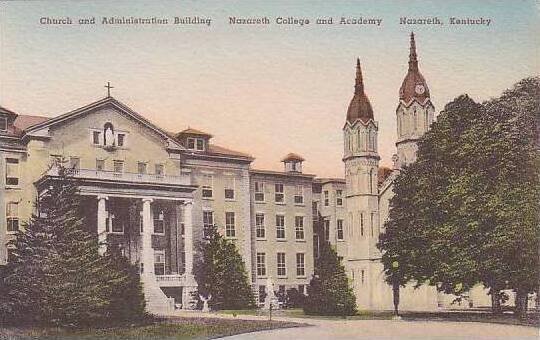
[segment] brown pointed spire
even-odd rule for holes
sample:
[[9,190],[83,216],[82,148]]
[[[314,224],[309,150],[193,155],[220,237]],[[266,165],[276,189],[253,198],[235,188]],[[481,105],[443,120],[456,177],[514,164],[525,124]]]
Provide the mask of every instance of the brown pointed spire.
[[364,92],[364,88],[363,79],[360,62],[359,58],[357,58],[355,88],[354,95],[349,105],[347,113],[347,121],[352,124],[359,119],[363,121],[363,122],[367,122],[371,119],[373,119],[373,111],[370,103],[367,97]]
[[356,73],[355,88],[355,92],[356,94],[360,94],[364,92],[364,89],[363,80],[360,62],[359,58],[357,58]]
[[424,78],[419,70],[415,39],[414,33],[411,32],[410,39],[410,51],[408,65],[409,63],[408,71],[402,84],[399,91],[400,99],[408,103],[415,97],[419,102],[424,102],[426,98],[430,97],[428,86]]
[[409,70],[418,70],[418,61],[417,57],[415,39],[414,34],[415,33],[411,32],[410,37],[410,45],[409,64]]

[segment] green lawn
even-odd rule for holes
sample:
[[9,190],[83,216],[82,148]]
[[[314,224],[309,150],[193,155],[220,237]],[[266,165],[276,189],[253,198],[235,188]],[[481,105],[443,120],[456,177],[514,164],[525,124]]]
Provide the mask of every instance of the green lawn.
[[[529,314],[528,320],[519,320],[511,313],[505,313],[501,315],[494,315],[487,311],[465,311],[416,312],[402,312],[401,315],[404,321],[445,321],[468,322],[481,322],[533,326],[539,325],[539,318],[538,314]],[[393,318],[393,311],[372,311],[362,310],[353,316],[346,316],[345,319],[349,320],[389,320]],[[273,316],[277,317],[281,316],[290,317],[311,319],[342,320],[345,318],[338,316],[319,316],[305,315],[302,309],[287,309],[281,310],[273,311]],[[256,310],[223,310],[218,313],[245,315],[268,315],[268,311]]]
[[300,324],[274,321],[271,322],[263,320],[259,321],[233,320],[213,318],[174,318],[163,322],[159,322],[151,325],[128,327],[109,329],[100,329],[80,330],[76,331],[58,328],[42,328],[34,327],[18,328],[14,327],[0,328],[0,339],[112,339],[116,340],[139,339],[211,339],[231,335],[278,328],[295,327],[301,326]]

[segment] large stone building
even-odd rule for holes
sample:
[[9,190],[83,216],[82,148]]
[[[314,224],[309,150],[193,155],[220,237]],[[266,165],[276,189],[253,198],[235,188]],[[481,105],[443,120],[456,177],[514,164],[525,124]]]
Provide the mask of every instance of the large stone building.
[[[376,245],[388,217],[389,201],[393,194],[393,181],[401,166],[415,161],[418,141],[433,122],[435,111],[427,84],[419,70],[414,36],[411,35],[408,72],[400,89],[396,114],[398,130],[393,169],[379,167],[377,135],[379,127],[364,88],[361,65],[357,62],[354,92],[343,126],[345,178],[319,178],[302,172],[303,157],[291,153],[283,159],[284,171],[257,170],[250,167],[254,157],[215,145],[210,134],[189,128],[177,133],[171,133],[151,123],[141,115],[110,96],[54,118],[22,115],[0,107],[0,265],[10,260],[6,243],[31,215],[36,197],[58,174],[54,164],[61,158],[66,159],[79,178],[89,226],[100,240],[118,244],[127,258],[139,265],[149,310],[171,309],[174,304],[189,308],[190,293],[197,287],[192,272],[197,242],[203,239],[205,227],[216,224],[224,236],[235,243],[243,258],[254,290],[262,302],[270,281],[276,291],[296,288],[303,293],[311,277],[320,242],[327,241],[334,245],[349,274],[360,309],[392,309],[392,290],[384,281],[381,254]],[[433,287],[406,288],[402,292],[401,304],[404,309],[433,309],[445,305],[448,299],[439,295]]]
[[31,215],[36,197],[59,174],[54,164],[60,159],[66,160],[79,179],[88,226],[100,240],[119,245],[124,255],[140,266],[148,308],[153,311],[169,308],[175,303],[189,308],[190,293],[197,287],[193,275],[193,266],[197,242],[202,240],[206,225],[217,225],[221,233],[236,244],[244,260],[254,290],[263,292],[270,278],[276,290],[294,288],[304,291],[313,272],[313,219],[311,213],[313,175],[302,174],[302,158],[292,154],[283,159],[285,167],[283,172],[250,169],[253,157],[212,144],[211,135],[189,128],[176,134],[165,131],[110,96],[101,100],[54,118],[20,115],[4,108],[0,110],[0,242],[0,264],[10,260],[6,243]]

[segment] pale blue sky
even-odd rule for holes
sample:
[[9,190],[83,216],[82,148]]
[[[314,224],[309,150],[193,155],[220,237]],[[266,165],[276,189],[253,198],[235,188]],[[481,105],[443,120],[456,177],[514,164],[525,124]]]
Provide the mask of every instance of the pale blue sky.
[[[412,29],[416,32],[420,67],[428,83],[437,111],[448,101],[465,92],[480,101],[497,95],[523,77],[538,74],[538,5],[533,1],[418,1],[311,1],[264,1],[259,2],[237,1],[212,2],[204,1],[89,1],[67,2],[60,1],[4,2],[0,3],[0,104],[23,114],[57,115],[99,99],[105,95],[104,84],[110,80],[115,87],[113,95],[158,124],[172,131],[183,130],[187,125],[213,133],[216,143],[253,154],[257,159],[254,167],[280,169],[279,158],[292,150],[307,158],[305,170],[325,176],[342,176],[342,128],[348,103],[352,97],[355,59],[361,57],[367,93],[379,122],[379,145],[383,164],[389,164],[395,141],[395,109],[398,103],[398,90],[407,69],[408,35]],[[98,21],[104,16],[153,16],[170,18],[175,15],[212,17],[212,26],[48,26],[39,24],[40,17],[72,17],[95,16]],[[382,27],[352,26],[318,26],[296,27],[272,25],[268,27],[242,27],[228,25],[228,16],[267,16],[272,20],[279,15],[310,18],[333,16],[335,20],[343,16],[383,17]],[[414,26],[399,25],[399,16],[438,16],[445,21],[451,16],[492,18],[490,27]]]

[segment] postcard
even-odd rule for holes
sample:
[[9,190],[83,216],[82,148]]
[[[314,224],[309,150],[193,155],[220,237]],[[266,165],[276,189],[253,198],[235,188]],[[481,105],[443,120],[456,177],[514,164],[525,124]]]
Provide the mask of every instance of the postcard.
[[29,336],[67,338],[273,339],[284,336],[298,339],[449,338],[537,338],[539,317],[539,208],[540,85],[538,55],[539,5],[536,0],[380,1],[92,1],[0,1],[0,338],[21,339]]

